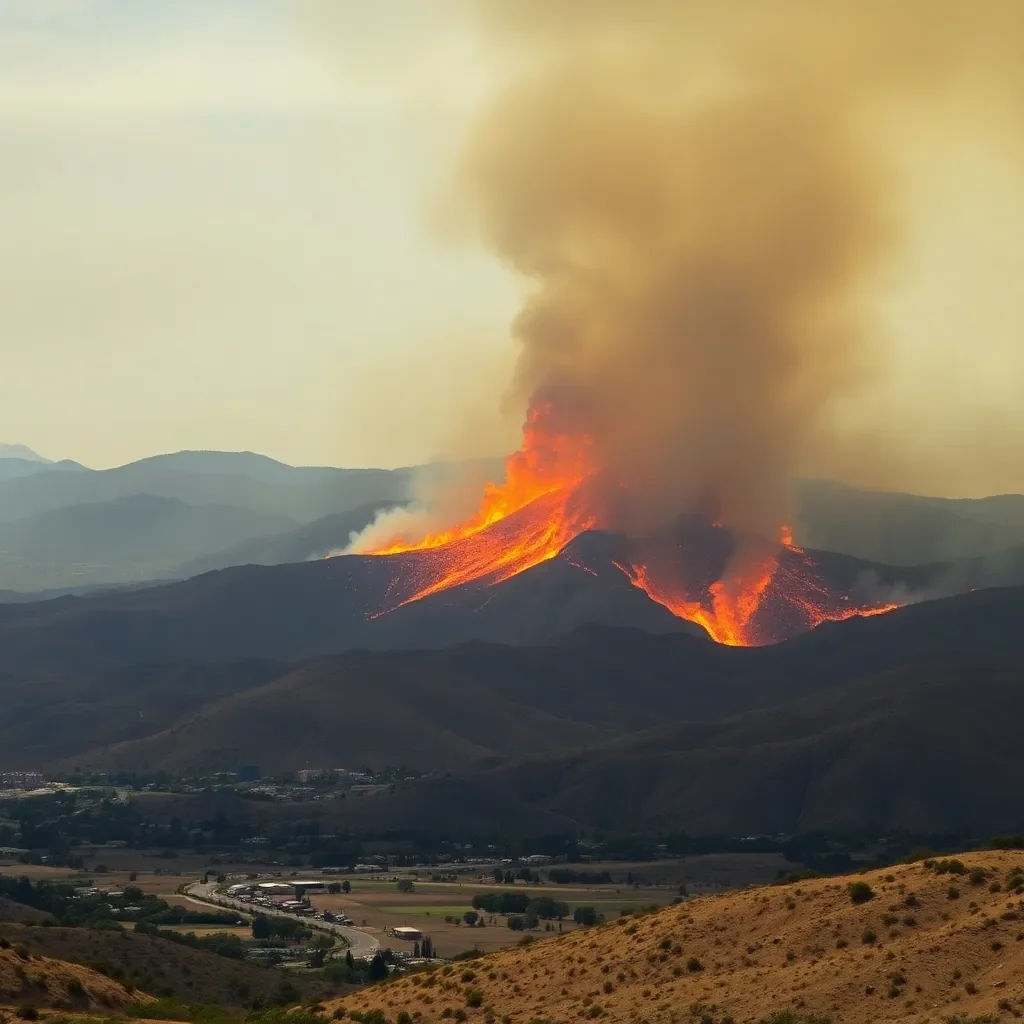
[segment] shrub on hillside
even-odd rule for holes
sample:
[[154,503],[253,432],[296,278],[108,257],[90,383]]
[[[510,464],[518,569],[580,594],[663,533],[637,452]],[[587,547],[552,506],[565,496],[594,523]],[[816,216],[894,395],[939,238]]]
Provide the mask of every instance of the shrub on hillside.
[[874,897],[874,892],[869,884],[863,881],[857,881],[848,884],[848,891],[851,902],[858,904],[866,903]]
[[821,1016],[813,1014],[802,1014],[790,1009],[778,1012],[763,1020],[760,1024],[831,1024],[831,1018],[827,1016]]

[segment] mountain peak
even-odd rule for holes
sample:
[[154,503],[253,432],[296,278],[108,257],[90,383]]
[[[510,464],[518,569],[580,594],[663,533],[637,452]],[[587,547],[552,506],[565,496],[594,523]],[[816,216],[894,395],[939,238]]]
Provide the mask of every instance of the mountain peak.
[[25,445],[17,444],[6,444],[0,443],[0,459],[15,459],[34,462],[45,463],[52,461],[42,457]]

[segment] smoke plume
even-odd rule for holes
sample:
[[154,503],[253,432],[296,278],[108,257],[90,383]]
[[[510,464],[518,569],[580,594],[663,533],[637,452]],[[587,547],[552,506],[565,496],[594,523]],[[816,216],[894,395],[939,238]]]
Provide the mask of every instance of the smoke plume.
[[812,459],[824,465],[837,444],[831,417],[837,402],[869,385],[884,363],[884,347],[870,316],[872,291],[902,241],[898,158],[904,130],[942,123],[945,111],[972,104],[998,129],[1009,126],[1022,93],[1018,68],[1024,8],[1017,0],[908,0],[886,5],[854,0],[560,0],[491,0],[473,6],[493,46],[511,72],[469,137],[457,185],[489,247],[531,286],[513,329],[520,351],[511,398],[527,405],[550,404],[559,432],[587,438],[592,459],[607,484],[608,525],[638,535],[658,530],[683,511],[699,509],[739,534],[775,535],[786,514],[790,482]]

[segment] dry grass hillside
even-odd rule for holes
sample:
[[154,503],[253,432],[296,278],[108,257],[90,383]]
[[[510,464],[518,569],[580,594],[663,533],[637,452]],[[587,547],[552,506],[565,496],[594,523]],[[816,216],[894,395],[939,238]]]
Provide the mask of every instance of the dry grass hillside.
[[[368,1010],[380,1010],[392,1024],[407,1024],[406,1013],[418,1024],[446,1020],[516,1024],[601,1019],[611,1022],[706,1024],[759,1022],[788,1010],[787,1021],[827,1017],[837,1024],[889,1021],[934,1022],[1012,1019],[1024,1014],[1024,852],[964,854],[957,862],[914,863],[850,878],[818,879],[706,897],[642,917],[628,918],[366,989],[327,1005],[328,1012],[357,1019]],[[848,886],[866,882],[872,895],[858,903]]]
[[131,992],[122,985],[98,972],[82,966],[32,953],[25,946],[0,940],[0,1006],[19,1007],[58,1008],[83,1012],[108,1014],[124,1008],[128,1003],[148,1002],[152,997],[137,991]]

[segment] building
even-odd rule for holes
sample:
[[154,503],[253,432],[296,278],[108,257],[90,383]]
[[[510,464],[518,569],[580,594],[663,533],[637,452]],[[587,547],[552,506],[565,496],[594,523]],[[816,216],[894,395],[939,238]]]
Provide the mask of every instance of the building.
[[295,889],[294,885],[281,882],[268,882],[259,882],[256,888],[261,895],[271,897],[279,895],[288,896],[294,896]]
[[422,940],[423,934],[421,930],[410,927],[395,927],[391,929],[391,934],[398,939],[411,942]]
[[305,879],[292,882],[297,897],[301,898],[304,894],[313,893],[325,893],[327,890],[327,884],[321,879]]

